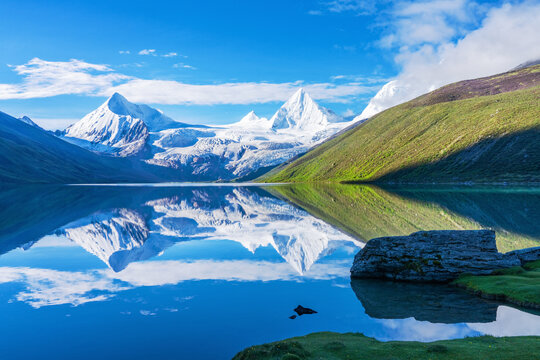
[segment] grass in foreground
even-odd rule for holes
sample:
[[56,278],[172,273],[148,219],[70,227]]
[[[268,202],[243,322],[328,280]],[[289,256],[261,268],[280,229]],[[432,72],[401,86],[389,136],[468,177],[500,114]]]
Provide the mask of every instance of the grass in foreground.
[[235,356],[232,360],[274,360],[325,359],[329,360],[336,359],[457,359],[465,360],[471,359],[486,359],[497,360],[506,359],[519,360],[532,359],[540,353],[540,337],[536,336],[524,337],[511,337],[497,338],[486,336],[452,340],[439,341],[428,343],[400,341],[381,342],[357,333],[350,333],[342,334],[327,332],[322,332],[262,345],[254,346],[244,350]]
[[463,275],[453,283],[472,291],[483,297],[506,301],[526,307],[540,308],[540,260],[526,264],[522,267],[517,267],[496,271],[493,275],[481,276]]

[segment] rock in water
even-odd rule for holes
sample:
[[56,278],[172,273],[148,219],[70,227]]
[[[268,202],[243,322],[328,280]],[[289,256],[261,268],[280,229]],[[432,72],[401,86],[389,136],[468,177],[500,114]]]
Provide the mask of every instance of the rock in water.
[[494,270],[522,265],[520,260],[516,254],[505,255],[497,251],[495,236],[495,232],[490,230],[463,231],[442,230],[438,231],[423,231],[414,233],[408,236],[383,237],[370,240],[365,246],[355,257],[351,272],[351,277],[364,278],[382,278],[409,281],[445,282],[455,279],[464,273],[476,275],[489,274]]
[[299,305],[293,310],[300,316],[306,314],[314,314],[318,312],[314,310],[309,308],[306,308],[300,305]]

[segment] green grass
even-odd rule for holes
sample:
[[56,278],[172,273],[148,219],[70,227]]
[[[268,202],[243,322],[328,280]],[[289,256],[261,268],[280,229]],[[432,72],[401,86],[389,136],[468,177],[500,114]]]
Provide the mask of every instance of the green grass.
[[364,359],[368,360],[383,359],[387,360],[394,359],[447,359],[476,360],[481,359],[500,360],[504,359],[521,360],[531,360],[540,353],[540,337],[536,336],[522,337],[509,337],[497,338],[486,336],[452,340],[439,341],[428,343],[400,341],[381,342],[358,333],[350,333],[342,334],[327,332],[320,332],[268,344],[250,347],[236,355],[232,360],[284,360],[317,359],[333,360],[337,359]]
[[425,183],[431,182],[450,183],[469,181],[489,183],[498,182],[540,182],[540,123],[540,88],[535,80],[529,88],[504,93],[436,103],[422,99],[429,98],[429,94],[385,111],[341,135],[326,142],[299,158],[262,177],[260,181],[271,182],[386,182],[391,181]]
[[[472,230],[492,227],[496,232],[498,249],[502,252],[531,247],[540,246],[538,235],[540,228],[531,223],[530,214],[536,214],[540,201],[539,194],[507,194],[495,192],[445,191],[432,191],[412,190],[405,192],[407,197],[370,185],[320,184],[291,184],[265,188],[271,193],[299,206],[313,215],[365,242],[375,237],[407,235],[416,231],[444,229],[459,230]],[[524,206],[528,208],[531,213],[523,213]],[[468,211],[463,216],[459,211]]]
[[458,279],[454,281],[454,284],[472,291],[484,297],[507,301],[523,306],[540,308],[540,260],[523,265],[525,267],[515,267],[498,271],[492,275],[482,276],[463,275]]

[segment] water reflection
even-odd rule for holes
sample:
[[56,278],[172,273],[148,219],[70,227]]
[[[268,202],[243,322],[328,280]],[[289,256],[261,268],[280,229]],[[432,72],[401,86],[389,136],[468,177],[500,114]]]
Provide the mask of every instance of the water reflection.
[[454,230],[491,228],[496,231],[499,251],[507,251],[540,245],[540,188],[476,187],[397,187],[381,189],[377,187],[364,185],[322,185],[286,185],[269,189],[273,194],[284,198],[364,242],[375,237],[405,235],[422,230],[450,229]]
[[[353,256],[366,240],[379,236],[442,228],[472,229],[488,226],[496,229],[500,247],[507,249],[538,244],[538,195],[533,192],[495,192],[493,196],[502,209],[488,205],[491,192],[484,192],[482,196],[431,191],[413,192],[401,189],[390,191],[364,186],[284,186],[265,188],[242,186],[200,186],[174,187],[64,187],[46,186],[0,189],[0,312],[5,315],[0,330],[5,358],[34,359],[45,353],[62,353],[56,358],[94,359],[112,353],[116,359],[164,358],[227,359],[246,346],[319,331],[358,332],[383,340],[416,340],[423,341],[489,334],[497,336],[540,334],[540,318],[536,313],[487,301],[447,286],[400,284],[370,280],[350,280],[349,271]],[[288,318],[298,303],[317,310],[317,314],[292,321]],[[89,342],[96,345],[83,354],[78,349]],[[467,205],[466,210],[451,202],[452,197]],[[29,335],[35,339],[32,347],[24,346]],[[46,333],[36,328],[35,323],[47,328]],[[132,341],[144,333],[144,341]],[[509,215],[499,221],[505,210]]]
[[[257,248],[272,246],[300,275],[310,269],[317,259],[331,252],[338,247],[348,247],[353,251],[363,243],[339,231],[303,210],[276,198],[260,188],[228,187],[196,187],[124,189],[71,187],[49,190],[53,193],[41,194],[39,189],[27,194],[29,201],[22,205],[20,201],[5,196],[3,200],[8,206],[0,213],[0,217],[12,226],[6,226],[0,237],[0,243],[5,244],[1,252],[6,252],[16,247],[28,248],[41,236],[52,233],[69,239],[100,259],[116,272],[122,271],[132,262],[149,259],[159,254],[177,242],[197,240],[235,240],[253,253]],[[18,210],[14,217],[10,207],[31,207],[35,205],[34,211],[27,211],[33,216],[33,212],[46,213],[36,221],[32,218],[22,222]],[[55,219],[51,223],[61,226],[53,230],[49,218]],[[74,220],[76,214],[90,214]],[[54,195],[57,199],[49,199]]]
[[423,284],[407,283],[366,279],[354,279],[350,282],[352,288],[367,314],[371,317],[381,319],[400,319],[413,318],[419,321],[428,321],[434,323],[449,323],[474,322],[483,323],[495,321],[498,303],[490,302],[459,289],[443,284]]

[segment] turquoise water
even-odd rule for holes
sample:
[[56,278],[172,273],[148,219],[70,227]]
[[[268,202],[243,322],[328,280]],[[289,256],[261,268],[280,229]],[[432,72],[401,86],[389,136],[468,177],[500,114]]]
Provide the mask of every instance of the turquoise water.
[[[447,286],[396,284],[377,281],[350,281],[349,271],[354,255],[363,244],[358,238],[329,224],[266,188],[251,186],[191,186],[107,186],[44,186],[0,189],[0,351],[4,359],[228,359],[247,346],[320,331],[357,332],[383,340],[409,340],[428,341],[486,334],[497,336],[540,335],[540,316],[534,312],[484,300]],[[528,241],[535,240],[539,204],[531,193],[531,202],[523,202],[523,191],[497,193],[498,204],[512,204],[511,214],[497,222],[496,217],[489,218],[498,232],[514,232],[517,223]],[[314,309],[318,313],[290,319],[297,304]],[[401,200],[418,203],[419,195],[396,191]],[[489,220],[476,218],[476,210],[459,215],[481,224]],[[524,217],[517,214],[516,203],[523,204]],[[414,223],[414,215],[406,221]]]

